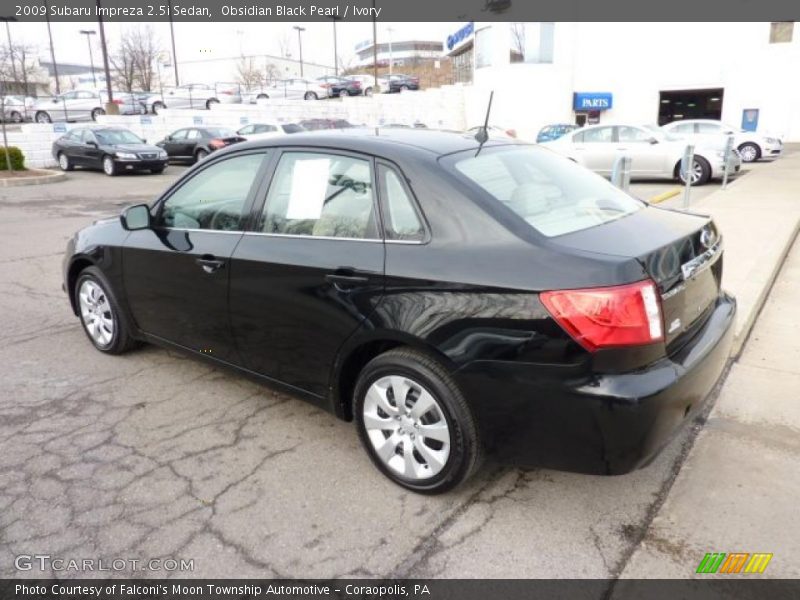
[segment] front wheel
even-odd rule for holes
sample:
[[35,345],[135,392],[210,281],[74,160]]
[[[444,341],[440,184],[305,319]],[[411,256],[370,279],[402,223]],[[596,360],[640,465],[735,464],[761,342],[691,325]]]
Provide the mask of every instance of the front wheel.
[[747,142],[741,145],[738,148],[742,161],[746,163],[754,162],[761,157],[761,152],[759,147],[755,144]]
[[338,94],[339,97],[342,98],[348,97],[349,94],[348,94],[347,90],[340,90],[340,92]]
[[52,123],[52,119],[48,112],[42,111],[38,111],[35,116],[35,122],[43,124]]
[[364,93],[366,97],[372,97],[374,93],[373,88],[371,87],[367,87]]
[[98,351],[110,354],[120,354],[128,350],[135,345],[135,341],[130,334],[130,330],[108,283],[100,270],[96,267],[89,267],[82,271],[77,280],[74,290],[75,304],[78,308],[84,332]]
[[318,98],[317,94],[314,92],[306,92],[304,96],[304,100],[317,100]]
[[103,158],[102,164],[103,172],[108,176],[115,176],[117,172],[116,165],[112,157],[108,155]]
[[219,100],[215,98],[210,98],[212,99],[207,100],[206,105],[205,105],[207,110],[211,110],[210,109],[213,104],[219,104]]
[[106,113],[104,109],[100,108],[96,108],[91,111],[91,117],[92,121],[97,121],[98,116],[105,115]]
[[159,111],[165,108],[167,108],[166,107],[164,103],[159,101],[157,101],[153,103],[152,108],[152,113],[158,115]]
[[23,120],[22,114],[17,111],[12,111],[10,114],[10,121],[13,123],[21,123]]
[[[696,186],[703,185],[708,182],[711,176],[711,168],[707,160],[701,156],[695,156],[692,167],[690,186]],[[686,180],[679,161],[676,167],[676,172],[680,181],[685,184]]]
[[412,491],[430,494],[442,493],[466,481],[479,467],[482,454],[477,427],[472,413],[456,383],[441,364],[424,354],[408,349],[398,349],[379,355],[366,365],[359,376],[354,395],[354,413],[360,439],[373,462],[391,481]]
[[63,152],[58,153],[58,160],[59,166],[62,171],[72,171],[74,168],[74,166],[67,155]]
[[208,156],[208,152],[206,150],[202,149],[198,149],[195,154],[195,156],[196,162],[200,162]]

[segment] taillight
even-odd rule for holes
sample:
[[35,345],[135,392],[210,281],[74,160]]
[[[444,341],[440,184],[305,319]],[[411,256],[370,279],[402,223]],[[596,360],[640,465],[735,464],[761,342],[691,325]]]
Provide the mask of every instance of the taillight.
[[633,346],[649,344],[663,340],[663,324],[660,304],[655,284],[650,279],[636,283],[611,287],[544,292],[540,294],[541,301],[556,320],[575,340],[590,352],[607,347]]
[[351,81],[351,85],[355,88],[359,89],[361,87],[361,83],[357,81],[353,81],[352,83]]
[[119,99],[114,99],[112,102],[113,104],[118,105],[123,105],[123,101]]
[[517,137],[517,133],[515,129],[507,129],[505,133],[509,136],[513,138],[515,138]]
[[218,139],[213,139],[209,141],[209,146],[213,148],[218,149],[223,147],[226,146],[226,142],[224,140]]

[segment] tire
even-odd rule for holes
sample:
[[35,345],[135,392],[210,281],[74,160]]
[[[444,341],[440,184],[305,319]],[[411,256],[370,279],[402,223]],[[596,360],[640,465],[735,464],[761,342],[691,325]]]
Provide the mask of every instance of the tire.
[[304,95],[304,100],[317,100],[318,98],[317,94],[314,92],[306,92]]
[[340,90],[340,92],[338,94],[339,98],[344,98],[349,96],[349,93],[346,91],[348,90]]
[[62,171],[70,171],[74,170],[74,166],[67,155],[63,152],[59,152],[57,157],[59,165]]
[[150,169],[150,170],[152,174],[161,174],[165,171],[166,167],[158,167],[160,168],[156,168]]
[[410,89],[409,86],[405,85],[401,85],[399,89],[400,89],[401,92],[406,91],[407,91]]
[[112,156],[107,155],[102,158],[102,168],[104,173],[108,176],[115,176],[117,173],[117,169]]
[[153,103],[152,108],[152,113],[157,115],[159,111],[165,108],[166,108],[166,106],[163,102],[157,101]]
[[372,97],[374,93],[373,88],[371,87],[367,87],[364,93],[366,97]]
[[201,148],[202,149],[198,149],[195,153],[195,159],[196,163],[201,161],[207,157],[209,153],[205,150]]
[[[464,482],[479,469],[483,453],[474,417],[456,383],[442,365],[427,355],[410,349],[396,349],[377,356],[366,365],[359,375],[353,397],[353,411],[360,439],[372,461],[381,472],[398,485],[418,493],[433,494],[443,493]],[[397,389],[405,390],[405,401],[402,407],[394,402]],[[420,414],[413,411],[423,401],[427,408]],[[412,452],[406,455],[406,448],[411,448]],[[426,429],[432,436],[423,435]]]
[[[694,156],[693,170],[694,174],[691,186],[696,186],[703,185],[708,182],[711,176],[711,168],[707,160],[701,156]],[[675,171],[678,179],[685,184],[685,180],[682,172],[681,171],[681,164],[679,160],[675,168]]]
[[9,116],[12,123],[21,123],[23,120],[22,114],[17,111],[12,111]]
[[52,123],[52,119],[49,113],[45,111],[38,111],[35,115],[35,121],[38,123]]
[[212,98],[207,100],[205,106],[207,110],[210,110],[211,105],[215,104],[219,104],[219,100],[215,99],[216,98]]
[[261,93],[263,94],[259,94],[256,99],[257,100],[269,99],[269,97],[267,94]]
[[754,162],[760,159],[762,155],[760,147],[756,143],[747,142],[740,145],[738,148],[742,161],[746,163]]
[[101,115],[105,115],[106,113],[104,109],[100,108],[96,108],[91,111],[91,117],[92,121],[97,121],[97,117]]
[[79,274],[72,292],[79,314],[83,330],[96,349],[107,354],[121,354],[136,346],[136,341],[131,335],[131,329],[106,279],[97,267],[92,266],[86,268]]

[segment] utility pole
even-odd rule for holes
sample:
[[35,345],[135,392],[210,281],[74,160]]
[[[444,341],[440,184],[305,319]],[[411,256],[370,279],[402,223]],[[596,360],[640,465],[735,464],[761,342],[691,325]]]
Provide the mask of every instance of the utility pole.
[[80,30],[80,34],[86,35],[88,45],[90,60],[91,69],[93,78],[93,83],[95,90],[97,87],[96,77],[95,70],[93,60],[93,56],[91,42],[91,36],[97,33],[93,30]]
[[373,28],[373,68],[374,86],[373,90],[376,94],[380,92],[380,87],[378,83],[378,75],[377,52],[377,19],[374,15],[376,14],[375,6],[376,2],[372,0]]
[[44,0],[45,16],[47,27],[49,40],[51,59],[53,67],[56,89],[56,95],[60,95],[60,85],[56,60],[55,57],[53,41],[49,16],[49,9],[47,4],[47,0]]
[[337,30],[336,23],[339,17],[332,17],[333,27],[334,54],[334,59],[335,75],[338,76],[339,74],[338,55],[337,34]]
[[[12,75],[15,83],[18,81],[17,76],[16,66],[14,55],[14,50],[12,44],[9,22],[18,20],[14,17],[0,17],[0,21],[5,21],[8,44],[10,60],[11,61]],[[27,95],[27,89],[22,93]],[[23,70],[24,69],[24,65],[22,65]]]
[[393,71],[393,63],[392,40],[392,34],[395,30],[391,27],[387,27],[387,31],[389,35],[389,77],[391,78]]
[[179,87],[178,65],[175,40],[173,16],[172,15],[172,7],[171,0],[168,0],[168,13],[170,29],[172,52],[172,59],[174,70],[175,86]]
[[305,31],[305,28],[298,26],[294,26],[293,28],[298,31],[299,56],[300,66],[300,73],[301,79],[304,75],[303,65],[302,42],[302,38],[301,34]]
[[100,10],[101,6],[101,0],[96,0],[96,4],[98,11],[98,19],[100,34],[102,57],[103,55],[104,70],[106,82],[107,102],[105,109],[107,114],[119,114],[119,108],[113,101],[113,96],[109,62],[103,21]]

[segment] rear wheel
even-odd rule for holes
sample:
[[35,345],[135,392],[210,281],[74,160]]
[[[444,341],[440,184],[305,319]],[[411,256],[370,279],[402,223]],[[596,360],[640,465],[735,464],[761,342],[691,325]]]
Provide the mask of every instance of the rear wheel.
[[10,114],[10,121],[13,123],[21,123],[23,120],[21,113],[17,111],[12,111]]
[[195,156],[196,162],[200,162],[208,156],[208,152],[206,150],[202,149],[198,149],[195,154]]
[[[699,185],[703,185],[708,182],[711,176],[711,168],[707,160],[701,156],[695,156],[694,159],[691,172],[691,181],[690,185],[694,186]],[[676,172],[677,176],[682,183],[686,183],[686,181],[679,162],[676,166]]]
[[52,119],[50,115],[45,111],[38,111],[35,116],[35,121],[38,123],[52,123]]
[[266,94],[262,93],[257,96],[257,100],[267,99],[270,97]]
[[400,87],[400,91],[408,91],[410,89],[408,85],[401,85]]
[[369,97],[373,96],[373,94],[374,92],[372,87],[368,87],[365,91],[365,96]]
[[758,145],[749,142],[741,145],[738,148],[742,161],[747,163],[754,162],[761,157],[761,151]]
[[63,152],[58,153],[58,162],[60,167],[62,171],[72,171],[74,168],[74,166],[67,155]]
[[219,102],[219,100],[215,98],[210,98],[212,99],[207,100],[206,105],[206,109],[210,109],[210,107],[214,104],[218,104]]
[[98,116],[105,115],[106,113],[104,109],[100,108],[96,108],[91,111],[91,117],[93,121],[97,121]]
[[106,155],[103,159],[102,164],[103,171],[106,175],[110,176],[114,176],[117,172],[116,165],[113,159],[110,155]]
[[366,365],[359,376],[354,393],[354,414],[360,438],[372,461],[386,476],[399,485],[416,492],[432,494],[444,492],[467,480],[479,467],[482,454],[477,428],[473,415],[456,383],[442,365],[428,356],[410,349],[398,349],[379,355]]
[[348,96],[349,95],[347,91],[348,90],[340,90],[339,94],[337,95],[341,98],[344,98]]
[[318,98],[317,94],[314,92],[306,92],[304,96],[304,100],[317,100]]
[[81,272],[76,282],[74,290],[75,304],[78,308],[83,328],[85,333],[96,349],[109,354],[120,354],[132,348],[136,343],[130,333],[130,329],[123,315],[107,281],[100,270],[96,267],[88,267]]
[[153,114],[158,114],[160,110],[166,108],[165,104],[163,102],[157,101],[155,102],[154,102],[152,106],[152,110]]

